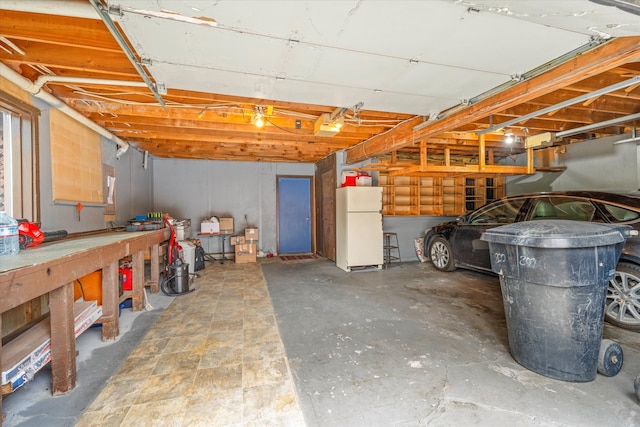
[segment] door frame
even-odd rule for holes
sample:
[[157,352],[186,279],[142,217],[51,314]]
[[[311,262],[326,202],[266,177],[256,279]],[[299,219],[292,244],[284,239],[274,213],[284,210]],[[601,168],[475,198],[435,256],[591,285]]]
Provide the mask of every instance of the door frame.
[[279,243],[279,217],[280,213],[279,198],[279,178],[293,178],[308,179],[310,188],[310,204],[309,208],[310,218],[311,253],[316,254],[316,246],[315,205],[315,177],[312,175],[289,175],[277,174],[276,177],[276,248],[278,255],[280,254]]

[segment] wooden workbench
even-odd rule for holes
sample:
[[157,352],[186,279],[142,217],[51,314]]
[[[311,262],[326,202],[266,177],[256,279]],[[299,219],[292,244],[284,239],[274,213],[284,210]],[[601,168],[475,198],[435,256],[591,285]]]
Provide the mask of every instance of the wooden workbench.
[[[109,232],[95,236],[61,241],[22,251],[17,255],[0,257],[0,314],[35,298],[48,293],[50,302],[52,393],[56,395],[71,391],[76,386],[76,355],[74,329],[74,298],[73,281],[102,268],[102,336],[105,341],[114,340],[119,334],[119,280],[118,273],[119,261],[126,256],[132,255],[132,307],[135,312],[144,309],[143,293],[145,285],[150,285],[153,292],[157,292],[160,266],[159,244],[169,239],[169,229],[162,229],[154,231],[134,232]],[[151,273],[150,282],[144,283],[144,252],[151,248]],[[0,342],[0,369],[1,373],[2,347]],[[3,405],[0,396],[0,411]]]

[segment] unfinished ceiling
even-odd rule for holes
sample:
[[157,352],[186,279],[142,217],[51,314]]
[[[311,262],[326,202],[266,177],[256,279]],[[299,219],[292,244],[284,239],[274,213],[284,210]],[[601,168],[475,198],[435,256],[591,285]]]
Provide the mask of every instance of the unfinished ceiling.
[[[640,125],[640,6],[638,0],[504,1],[239,1],[15,1],[3,0],[0,6],[0,61],[11,69],[48,92],[122,140],[157,157],[237,160],[314,162],[335,151],[346,150],[349,163],[387,156],[405,172],[424,172],[427,165],[442,166],[489,163],[504,156],[524,151],[525,138],[549,132],[543,144],[563,144],[601,136],[630,132]],[[505,132],[514,134],[517,142],[505,145]],[[333,121],[344,123],[342,129],[330,129]],[[328,122],[318,133],[322,116]],[[255,126],[261,117],[265,126]]]

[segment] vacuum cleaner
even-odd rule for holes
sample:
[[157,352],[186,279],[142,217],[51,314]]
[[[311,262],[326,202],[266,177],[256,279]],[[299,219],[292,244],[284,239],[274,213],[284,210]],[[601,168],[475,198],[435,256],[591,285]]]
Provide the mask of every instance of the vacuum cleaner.
[[164,272],[160,272],[160,288],[165,295],[170,296],[174,296],[183,295],[191,292],[195,289],[190,289],[190,283],[189,264],[184,262],[179,256],[181,248],[176,240],[174,228],[166,216],[164,222],[170,230],[170,237],[168,251],[168,262]]

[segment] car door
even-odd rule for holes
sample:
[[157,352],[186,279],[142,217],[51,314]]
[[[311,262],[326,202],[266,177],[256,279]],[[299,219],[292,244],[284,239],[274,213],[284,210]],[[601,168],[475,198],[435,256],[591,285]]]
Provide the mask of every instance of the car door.
[[521,209],[528,199],[524,198],[503,199],[487,205],[471,213],[459,226],[452,240],[452,244],[455,258],[459,264],[478,269],[491,270],[489,247],[487,242],[480,240],[482,233],[491,228],[515,222]]

